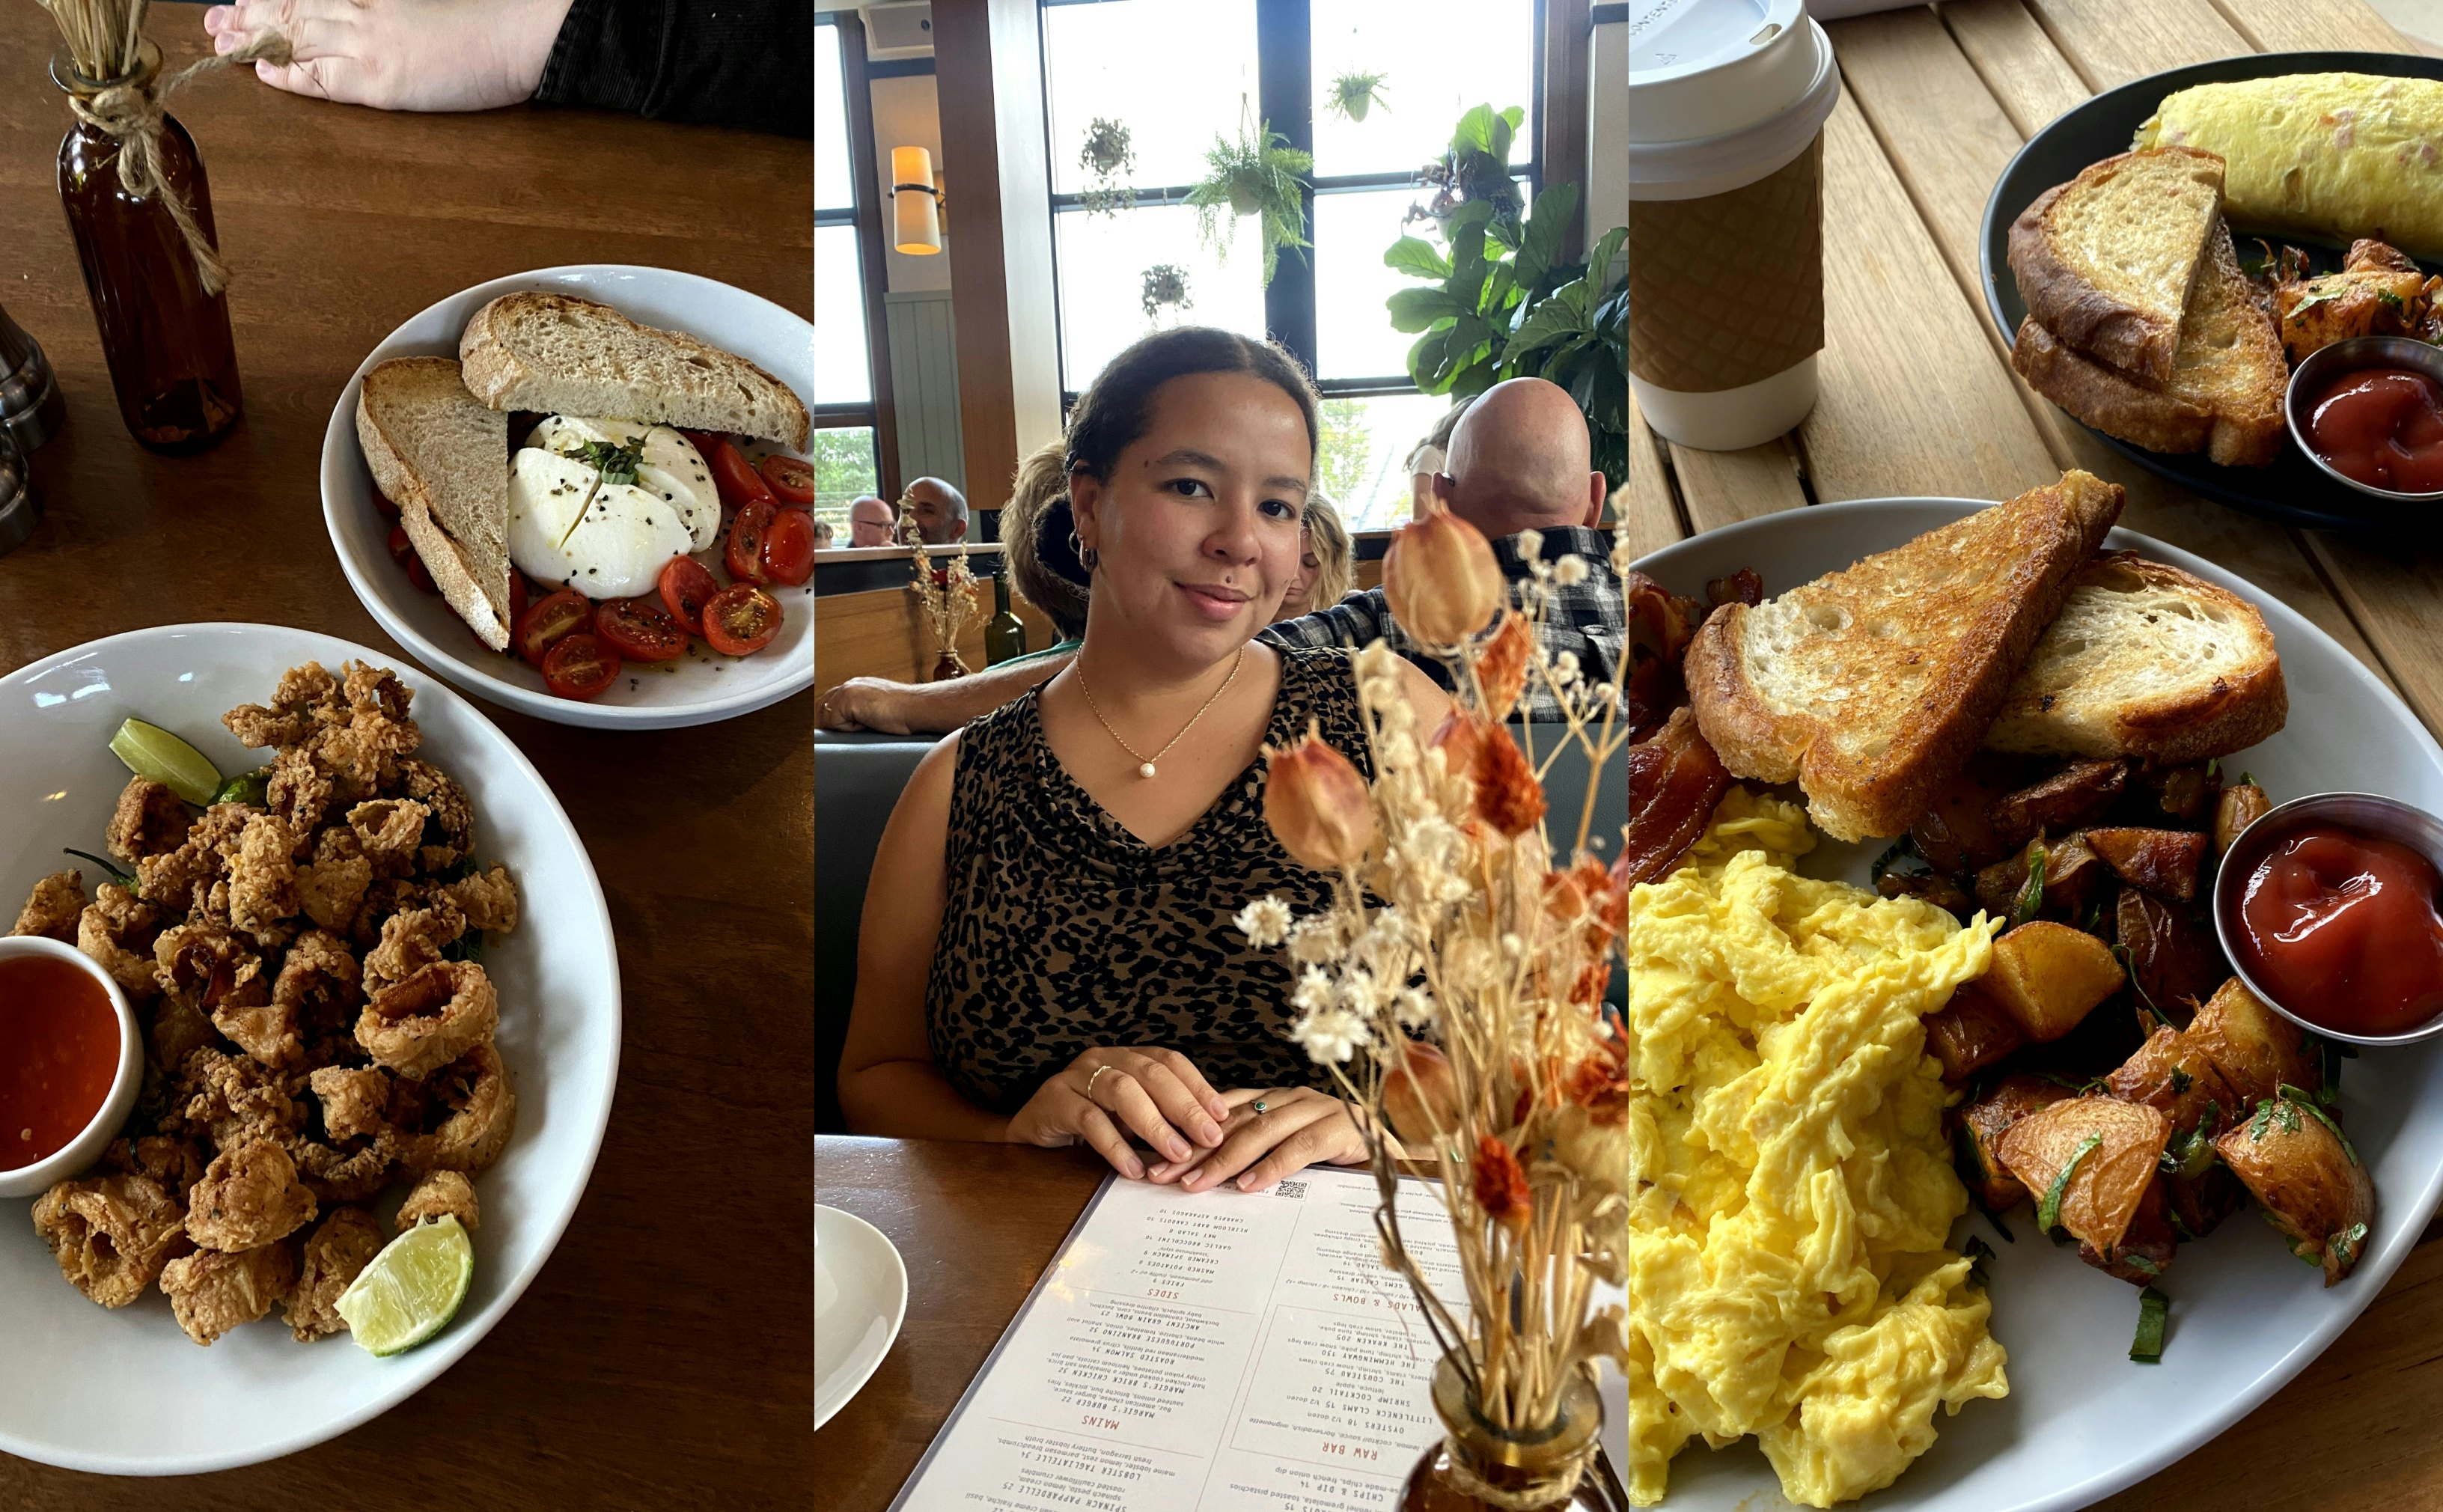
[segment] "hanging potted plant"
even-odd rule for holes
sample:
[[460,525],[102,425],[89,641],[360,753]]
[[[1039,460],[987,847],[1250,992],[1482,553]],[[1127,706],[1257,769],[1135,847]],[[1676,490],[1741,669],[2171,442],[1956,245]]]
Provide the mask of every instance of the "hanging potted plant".
[[1265,120],[1250,131],[1244,120],[1242,101],[1242,130],[1236,141],[1219,136],[1206,155],[1208,173],[1188,194],[1185,202],[1198,210],[1202,242],[1218,256],[1226,257],[1228,237],[1222,213],[1225,208],[1231,217],[1258,216],[1263,283],[1270,286],[1281,249],[1295,251],[1308,246],[1303,196],[1307,184],[1300,175],[1312,170],[1312,154],[1295,149]]
[[1363,122],[1373,105],[1382,103],[1387,111],[1388,107],[1380,91],[1388,75],[1380,73],[1351,72],[1338,76],[1332,81],[1329,104],[1333,113],[1352,122]]
[[1166,309],[1175,315],[1192,306],[1185,271],[1176,265],[1161,264],[1147,268],[1142,275],[1141,303],[1148,322],[1158,322]]
[[1090,213],[1111,214],[1133,206],[1133,193],[1126,179],[1135,162],[1130,131],[1123,123],[1098,117],[1092,121],[1079,155],[1079,164],[1090,175],[1090,182],[1080,195],[1080,206]]

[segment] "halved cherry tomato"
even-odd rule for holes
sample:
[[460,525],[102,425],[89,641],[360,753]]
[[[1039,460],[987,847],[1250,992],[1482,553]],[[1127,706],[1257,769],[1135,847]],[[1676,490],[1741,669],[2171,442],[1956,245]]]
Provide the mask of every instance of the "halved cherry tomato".
[[377,489],[373,493],[373,501],[377,508],[385,518],[398,519],[401,512],[398,506]]
[[395,525],[389,533],[388,547],[395,560],[402,564],[414,586],[424,593],[437,594],[439,590],[403,527]]
[[705,456],[715,480],[720,497],[726,506],[737,508],[759,503],[770,506],[775,503],[774,495],[762,475],[745,459],[739,448],[726,437],[717,437]]
[[781,453],[774,453],[764,457],[758,471],[782,505],[804,507],[815,502],[815,472],[809,462]]
[[682,429],[680,433],[700,454],[708,461],[717,444],[726,439],[722,433]]
[[640,598],[604,601],[597,610],[595,635],[624,659],[645,662],[660,662],[678,658],[687,650],[689,635],[656,599]]
[[769,580],[762,558],[763,543],[776,514],[775,508],[768,501],[750,503],[739,509],[731,525],[725,553],[725,563],[733,579],[741,581],[760,583]]
[[803,584],[812,575],[817,546],[813,518],[809,510],[784,507],[774,513],[758,552],[764,581],[792,586]]
[[591,601],[575,590],[563,588],[534,603],[516,625],[512,643],[520,655],[537,667],[543,667],[547,655],[559,641],[574,634],[591,633],[595,610]]
[[707,568],[692,558],[683,556],[672,559],[660,573],[657,587],[662,604],[688,634],[703,634],[703,607],[719,590],[721,585]]
[[722,590],[704,607],[704,635],[714,650],[728,655],[749,655],[768,645],[779,633],[782,620],[781,608],[775,599],[751,582],[736,582]]
[[554,644],[542,664],[548,690],[558,697],[590,700],[610,685],[621,670],[620,658],[593,635],[581,632],[566,636]]

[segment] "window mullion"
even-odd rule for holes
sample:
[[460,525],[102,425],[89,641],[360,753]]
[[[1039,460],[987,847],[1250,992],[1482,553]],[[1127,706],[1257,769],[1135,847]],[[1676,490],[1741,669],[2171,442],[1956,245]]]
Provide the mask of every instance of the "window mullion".
[[[1290,147],[1312,154],[1313,148],[1311,0],[1256,0],[1258,73],[1258,118],[1287,138]],[[1266,290],[1266,325],[1272,335],[1313,371],[1316,365],[1315,281],[1312,249],[1282,250],[1273,281]],[[1301,190],[1301,210],[1310,232],[1313,222],[1313,193],[1311,186]]]

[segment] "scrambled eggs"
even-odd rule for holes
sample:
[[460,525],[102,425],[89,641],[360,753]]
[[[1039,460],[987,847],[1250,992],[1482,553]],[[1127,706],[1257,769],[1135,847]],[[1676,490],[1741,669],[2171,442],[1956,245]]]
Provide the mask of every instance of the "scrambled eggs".
[[1662,1499],[1671,1458],[1696,1434],[1717,1446],[1754,1433],[1793,1502],[1824,1507],[1887,1485],[1934,1442],[1934,1409],[2007,1394],[2004,1350],[1987,1335],[1988,1302],[1945,1238],[1967,1204],[1941,1130],[1946,1094],[1920,1021],[1988,967],[1996,921],[1961,926],[1931,904],[1796,876],[1790,865],[1813,844],[1799,806],[1734,787],[1679,872],[1631,894],[1629,923],[1630,1037],[1637,1091],[1628,1121],[1629,1156],[1638,1176],[1628,1227],[1628,1491],[1641,1506]]

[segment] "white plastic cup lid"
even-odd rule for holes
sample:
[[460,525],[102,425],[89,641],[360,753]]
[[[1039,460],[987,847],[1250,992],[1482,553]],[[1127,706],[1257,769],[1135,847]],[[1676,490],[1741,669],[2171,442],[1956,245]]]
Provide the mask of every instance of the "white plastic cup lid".
[[1823,33],[1807,19],[1802,0],[1632,0],[1629,31],[1629,138],[1632,143],[1664,143],[1724,136],[1762,124],[1798,102],[1815,82],[1822,61],[1817,52]]

